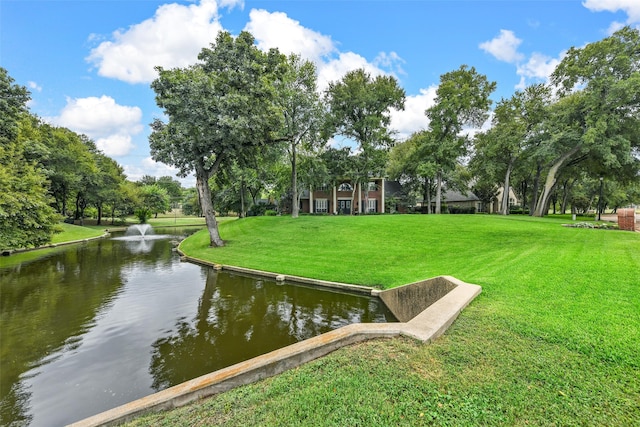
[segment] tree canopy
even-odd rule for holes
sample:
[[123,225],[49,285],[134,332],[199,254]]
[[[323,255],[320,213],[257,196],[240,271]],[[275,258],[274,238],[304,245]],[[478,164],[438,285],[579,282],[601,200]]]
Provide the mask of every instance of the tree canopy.
[[179,168],[182,176],[195,171],[196,184],[210,236],[211,246],[223,246],[224,242],[219,236],[208,180],[223,168],[230,167],[236,162],[243,164],[258,150],[276,140],[276,133],[280,126],[281,115],[275,102],[275,91],[273,82],[282,70],[283,57],[276,49],[263,54],[255,45],[253,35],[244,31],[234,38],[227,32],[220,32],[211,46],[202,50],[198,58],[203,62],[189,67],[166,70],[158,67],[159,76],[151,85],[156,94],[156,101],[168,118],[167,124],[157,118],[152,124],[152,133],[150,137],[151,154],[154,159]]

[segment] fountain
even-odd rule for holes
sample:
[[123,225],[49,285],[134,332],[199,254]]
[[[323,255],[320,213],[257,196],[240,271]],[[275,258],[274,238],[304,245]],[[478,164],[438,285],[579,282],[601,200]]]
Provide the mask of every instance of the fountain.
[[143,239],[149,235],[154,235],[154,231],[151,225],[147,224],[135,224],[129,227],[128,227],[126,231],[125,236],[130,237],[138,237]]
[[170,236],[163,234],[156,234],[151,225],[147,224],[135,224],[128,227],[124,235],[118,237],[114,237],[113,240],[118,240],[125,241],[129,250],[133,253],[139,254],[140,253],[147,253],[151,251],[155,240],[164,239],[170,237]]

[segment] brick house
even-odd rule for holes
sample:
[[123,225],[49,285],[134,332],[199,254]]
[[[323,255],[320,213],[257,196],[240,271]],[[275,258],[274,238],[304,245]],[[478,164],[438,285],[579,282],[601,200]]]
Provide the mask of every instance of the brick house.
[[[394,181],[389,181],[384,178],[371,178],[368,183],[355,184],[349,178],[340,180],[334,185],[324,185],[311,190],[304,190],[300,199],[300,213],[350,214],[375,213],[385,213],[385,205],[388,201],[399,197],[400,185]],[[402,212],[402,206],[391,206],[392,211]]]

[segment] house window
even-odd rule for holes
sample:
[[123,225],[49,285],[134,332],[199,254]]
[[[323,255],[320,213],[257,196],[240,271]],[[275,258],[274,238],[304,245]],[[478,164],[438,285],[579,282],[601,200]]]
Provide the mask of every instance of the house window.
[[367,186],[368,191],[376,191],[378,190],[378,186],[376,182],[368,182],[368,188]]
[[316,191],[328,192],[329,190],[329,188],[327,184],[325,183],[316,187]]
[[353,191],[353,188],[350,183],[343,183],[339,185],[338,191]]
[[328,212],[328,200],[326,199],[316,199],[315,202],[315,212],[320,213],[324,213]]
[[377,211],[377,199],[368,199],[368,207],[367,211],[370,213],[376,213]]

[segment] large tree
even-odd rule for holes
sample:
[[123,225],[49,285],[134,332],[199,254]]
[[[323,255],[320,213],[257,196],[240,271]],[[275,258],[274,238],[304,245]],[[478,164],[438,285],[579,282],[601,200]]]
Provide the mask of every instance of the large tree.
[[477,137],[474,146],[475,152],[471,164],[476,176],[482,177],[486,180],[501,184],[503,191],[503,198],[501,206],[501,214],[505,215],[509,214],[509,189],[511,185],[511,175],[522,159],[534,149],[539,144],[542,137],[541,127],[547,116],[548,109],[551,99],[551,93],[549,88],[541,83],[527,87],[524,91],[517,91],[511,98],[501,100],[494,109],[493,127],[484,134]]
[[458,159],[465,154],[468,140],[462,133],[465,126],[479,127],[486,121],[492,101],[488,98],[496,87],[495,82],[490,82],[485,75],[479,74],[474,67],[469,68],[464,64],[458,69],[447,73],[441,76],[434,105],[424,112],[429,119],[429,132],[423,139],[423,156],[432,158],[436,164],[436,189],[435,214],[441,213],[442,186],[444,177],[456,169]]
[[354,159],[355,163],[354,174],[350,177],[354,185],[354,197],[358,184],[366,183],[372,174],[382,174],[387,160],[379,153],[386,150],[394,144],[393,133],[389,128],[391,109],[404,110],[405,92],[398,84],[396,79],[391,76],[378,76],[373,78],[361,68],[345,74],[340,81],[330,83],[326,93],[326,100],[328,111],[327,130],[332,134],[340,135],[358,143],[358,153]]
[[[434,179],[436,172],[437,166],[433,157],[421,155],[425,144],[424,138],[429,138],[429,133],[426,131],[419,131],[414,133],[406,140],[396,145],[391,149],[388,163],[387,164],[387,172],[390,178],[400,181],[406,189],[415,194],[420,196],[422,200],[423,213],[431,213],[431,202]],[[423,207],[427,207],[426,211]]]
[[25,155],[25,146],[20,137],[20,122],[28,114],[26,104],[29,99],[29,93],[25,87],[16,84],[4,68],[0,68],[0,249],[10,249],[42,245],[50,240],[56,219],[53,209],[49,205],[46,176],[36,163],[27,159]]
[[547,211],[550,197],[563,168],[579,160],[597,160],[602,174],[637,173],[638,158],[632,154],[640,147],[640,58],[640,31],[626,26],[611,36],[580,48],[571,48],[552,74],[552,83],[557,87],[560,100],[553,106],[548,126],[549,137],[546,145],[542,147],[548,154],[550,159],[544,184],[537,201],[534,216],[544,216]]
[[222,168],[237,162],[243,165],[255,151],[275,140],[275,133],[280,127],[281,116],[274,100],[275,94],[273,83],[278,72],[282,71],[283,56],[274,49],[264,54],[254,44],[254,38],[250,33],[242,31],[235,39],[227,32],[220,32],[211,48],[204,48],[198,56],[202,63],[188,67],[168,70],[158,67],[159,77],[151,84],[156,94],[156,101],[168,118],[167,124],[157,119],[152,124],[150,139],[151,152],[154,159],[178,168],[182,177],[195,171],[196,183],[212,246],[224,246],[224,241],[220,237],[213,207],[209,181]]
[[315,66],[311,61],[302,60],[298,55],[291,55],[288,59],[285,69],[286,71],[276,83],[277,95],[277,102],[281,109],[283,117],[282,138],[286,140],[289,159],[291,166],[291,195],[292,205],[291,214],[294,219],[299,216],[299,206],[298,153],[304,144],[308,150],[326,141],[321,136],[321,130],[324,118],[324,112],[320,97],[317,91],[317,79]]

